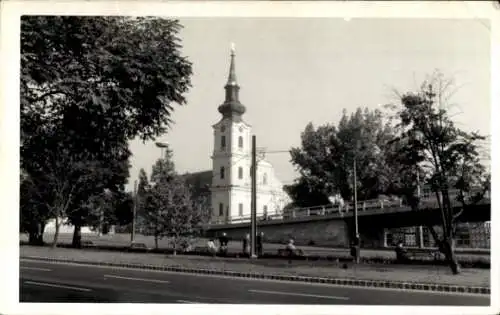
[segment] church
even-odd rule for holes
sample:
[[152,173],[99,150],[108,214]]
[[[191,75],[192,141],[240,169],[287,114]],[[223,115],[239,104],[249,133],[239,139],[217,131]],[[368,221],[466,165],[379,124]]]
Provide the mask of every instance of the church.
[[[251,125],[242,119],[247,108],[239,101],[239,93],[240,87],[237,81],[235,63],[235,53],[234,46],[231,50],[229,73],[227,82],[225,86],[225,101],[217,108],[222,118],[212,126],[214,139],[212,159],[212,170],[186,175],[186,182],[192,187],[196,194],[203,194],[210,195],[212,212],[211,217],[211,223],[225,223],[249,221],[251,210]],[[283,185],[276,176],[272,165],[261,156],[257,156],[257,218],[264,219],[269,216],[278,217],[282,214],[283,209],[291,200],[283,189]]]

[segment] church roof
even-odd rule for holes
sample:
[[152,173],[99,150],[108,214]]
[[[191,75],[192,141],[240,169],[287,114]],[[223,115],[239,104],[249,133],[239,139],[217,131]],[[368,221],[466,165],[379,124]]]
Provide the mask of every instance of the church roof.
[[210,194],[210,187],[212,183],[213,171],[209,170],[207,171],[203,171],[199,172],[189,173],[182,175],[187,185],[189,185],[191,189],[194,196],[198,196],[204,194]]

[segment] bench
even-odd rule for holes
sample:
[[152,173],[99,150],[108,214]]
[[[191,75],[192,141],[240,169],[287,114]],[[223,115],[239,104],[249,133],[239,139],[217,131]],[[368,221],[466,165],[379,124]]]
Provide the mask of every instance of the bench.
[[137,250],[138,251],[149,251],[150,249],[143,243],[132,243],[129,248],[129,250],[133,251]]
[[208,248],[205,246],[197,246],[195,247],[194,247],[193,251],[197,253],[208,253]]
[[418,259],[431,260],[438,261],[436,260],[441,260],[443,255],[442,253],[436,250],[432,250],[417,248],[408,248],[410,249],[406,249],[405,254],[408,258],[413,259]]
[[91,241],[89,240],[82,240],[81,242],[81,246],[84,247],[93,247],[97,246]]
[[[278,249],[278,256],[283,257],[289,257],[289,253],[286,248],[281,248],[283,249]],[[296,249],[292,256],[296,257],[300,257],[304,256],[304,252],[300,249]]]

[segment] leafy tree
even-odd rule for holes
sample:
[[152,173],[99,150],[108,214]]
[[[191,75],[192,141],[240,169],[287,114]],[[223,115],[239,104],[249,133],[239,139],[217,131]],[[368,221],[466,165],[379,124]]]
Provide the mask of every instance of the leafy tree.
[[158,159],[152,167],[151,176],[151,186],[149,190],[146,194],[145,209],[145,217],[144,215],[147,233],[153,235],[155,239],[155,245],[158,249],[158,240],[165,236],[165,229],[166,229],[163,217],[162,208],[163,198],[161,189],[168,185],[178,176],[175,170],[175,166],[173,160],[173,152],[167,146],[165,154],[162,158]]
[[[61,217],[71,217],[69,211],[80,211],[86,195],[91,196],[94,192],[84,192],[97,174],[92,170],[96,164],[109,169],[112,177],[104,187],[119,192],[126,182],[122,170],[114,172],[113,166],[122,167],[120,161],[127,160],[130,155],[128,141],[137,137],[148,141],[169,130],[174,103],[185,104],[184,94],[190,86],[191,64],[180,52],[181,45],[177,34],[181,26],[177,21],[158,18],[92,17],[50,16],[23,16],[21,23],[21,168],[30,180],[30,193],[36,193],[38,202],[45,207],[49,218],[55,218],[58,224]],[[42,215],[24,216],[23,219],[44,220],[48,216]],[[23,226],[37,226],[24,221]],[[26,199],[21,204],[29,204]],[[57,232],[53,244],[57,242]]]
[[315,129],[311,123],[307,125],[301,136],[302,142],[302,148],[291,148],[291,154],[292,162],[300,172],[300,176],[296,183],[285,188],[294,201],[294,205],[303,207],[328,204],[328,196],[340,194],[344,199],[351,200],[353,195],[354,160],[356,160],[358,199],[371,199],[386,191],[390,182],[389,177],[391,172],[384,158],[387,147],[387,142],[392,138],[393,134],[389,124],[384,121],[381,111],[358,108],[355,113],[348,116],[345,110],[337,126],[326,124]]
[[[395,151],[397,160],[405,174],[409,177],[417,172],[431,184],[431,188],[436,197],[441,214],[441,236],[430,226],[431,232],[439,245],[440,250],[444,253],[453,273],[457,274],[461,271],[454,252],[454,243],[457,218],[468,208],[479,202],[490,189],[490,178],[479,158],[480,154],[479,150],[480,142],[486,138],[475,132],[467,132],[457,127],[450,117],[447,107],[452,80],[445,79],[441,73],[437,72],[424,81],[419,91],[400,94],[401,104],[397,109],[399,135],[393,142],[400,146]],[[450,189],[459,189],[460,193],[457,199],[461,205],[458,209],[453,206],[453,197],[449,195]],[[476,187],[482,188],[479,193],[471,195],[471,190]],[[414,206],[418,208],[418,199]],[[411,184],[406,187],[411,188]]]
[[199,207],[192,198],[189,188],[180,176],[176,176],[168,181],[161,181],[152,188],[151,195],[151,202],[148,206],[148,215],[155,239],[155,246],[158,247],[158,239],[165,237],[169,237],[174,249],[174,255],[184,241],[188,238],[198,234],[202,227],[200,225],[203,219]]
[[20,190],[20,232],[28,233],[29,241],[29,245],[43,245],[43,234],[46,222],[49,220],[50,216],[49,209],[43,201],[43,197],[38,192],[36,187],[28,177],[29,176],[25,176],[21,179]]
[[[20,202],[24,206],[36,203],[35,207],[37,212],[43,215],[35,216],[26,216],[21,219],[34,219],[36,218],[46,220],[49,218],[55,218],[55,235],[51,246],[56,247],[59,230],[63,218],[69,217],[75,210],[69,207],[77,191],[88,182],[90,178],[95,177],[93,173],[97,168],[93,162],[82,160],[77,161],[62,150],[57,158],[49,155],[53,152],[47,152],[43,158],[40,158],[36,164],[26,165],[25,170],[27,170],[29,175],[26,184],[29,190],[29,194],[23,194],[22,198],[30,198]],[[37,226],[44,225],[45,221],[36,223],[31,221],[30,227],[32,224]]]
[[194,234],[200,234],[204,233],[205,229],[211,218],[213,211],[211,204],[210,194],[201,194],[197,196],[193,195],[193,192],[191,191],[192,202],[193,206],[193,217],[192,221],[194,228]]
[[139,179],[137,189],[137,195],[136,202],[137,200],[136,214],[136,225],[138,230],[142,233],[146,230],[145,221],[145,213],[146,209],[147,195],[149,192],[151,187],[150,186],[147,174],[145,170],[141,168],[139,172]]
[[201,231],[205,218],[209,214],[205,203],[208,201],[201,198],[195,198],[191,192],[191,188],[186,182],[184,177],[177,174],[173,161],[173,153],[168,147],[164,158],[157,160],[152,168],[151,179],[152,184],[146,194],[145,209],[145,221],[148,232],[154,236],[155,240],[155,247],[158,248],[158,240],[164,237],[169,237],[173,246],[175,254],[180,245],[184,243],[187,239],[196,235]]
[[157,183],[161,181],[168,181],[172,179],[176,174],[175,169],[175,165],[173,161],[173,151],[167,146],[165,150],[164,156],[156,161],[152,168],[151,176],[150,181],[153,183]]
[[[122,201],[126,196],[123,185],[126,181],[129,174],[129,169],[128,154],[121,155],[121,160],[114,159],[94,164],[95,170],[85,183],[79,187],[72,201],[70,206],[72,210],[68,215],[69,221],[74,227],[72,246],[77,248],[81,246],[81,227],[86,225],[95,226],[96,217],[101,217],[95,213],[99,208],[95,206],[94,200],[105,197],[107,193],[113,195],[110,201],[113,205],[118,206],[115,202]],[[119,224],[123,224],[124,219],[119,215],[117,216],[115,212],[116,208],[111,207],[104,214],[103,219],[110,225]]]

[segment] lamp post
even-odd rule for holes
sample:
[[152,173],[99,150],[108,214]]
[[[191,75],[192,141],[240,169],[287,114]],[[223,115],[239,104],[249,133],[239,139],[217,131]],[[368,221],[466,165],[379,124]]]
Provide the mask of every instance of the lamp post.
[[161,154],[160,159],[163,159],[164,157],[164,149],[168,148],[169,144],[166,142],[157,142],[155,143],[157,147],[161,149]]
[[[166,151],[164,157],[164,151],[165,149],[165,152],[169,145],[167,142],[157,142],[155,143],[156,147],[160,148],[161,152],[160,159],[160,163],[159,165],[160,169],[158,174],[159,176],[159,178],[161,178],[162,170],[162,160],[166,158]],[[155,222],[155,240],[156,238],[156,234],[158,229],[160,213],[160,209],[157,209],[157,214]],[[158,182],[158,178],[157,176],[157,182],[155,183],[157,186]],[[156,242],[156,247],[158,247],[157,243]]]
[[252,137],[252,158],[251,177],[252,175],[251,182],[251,245],[250,258],[257,258],[256,251],[256,234],[257,232],[256,215],[257,204],[256,206],[257,199],[256,197],[257,185],[256,177],[257,175],[256,148],[256,137],[254,134]]
[[357,141],[356,144],[353,165],[353,182],[354,204],[354,224],[355,234],[354,241],[351,248],[351,255],[353,256],[355,263],[359,263],[360,253],[360,239],[358,223],[358,211],[357,188],[357,154],[359,146],[359,141]]
[[[417,164],[416,174],[417,186],[417,197],[419,200],[420,203],[421,192],[420,181],[420,176],[418,166]],[[422,248],[424,247],[423,232],[423,227],[421,224],[418,228],[418,235],[419,247]]]
[[138,201],[137,190],[138,192],[137,185],[137,180],[135,180],[134,183],[134,193],[133,212],[132,224],[131,239],[131,244],[133,244],[135,240],[136,219],[137,205]]

